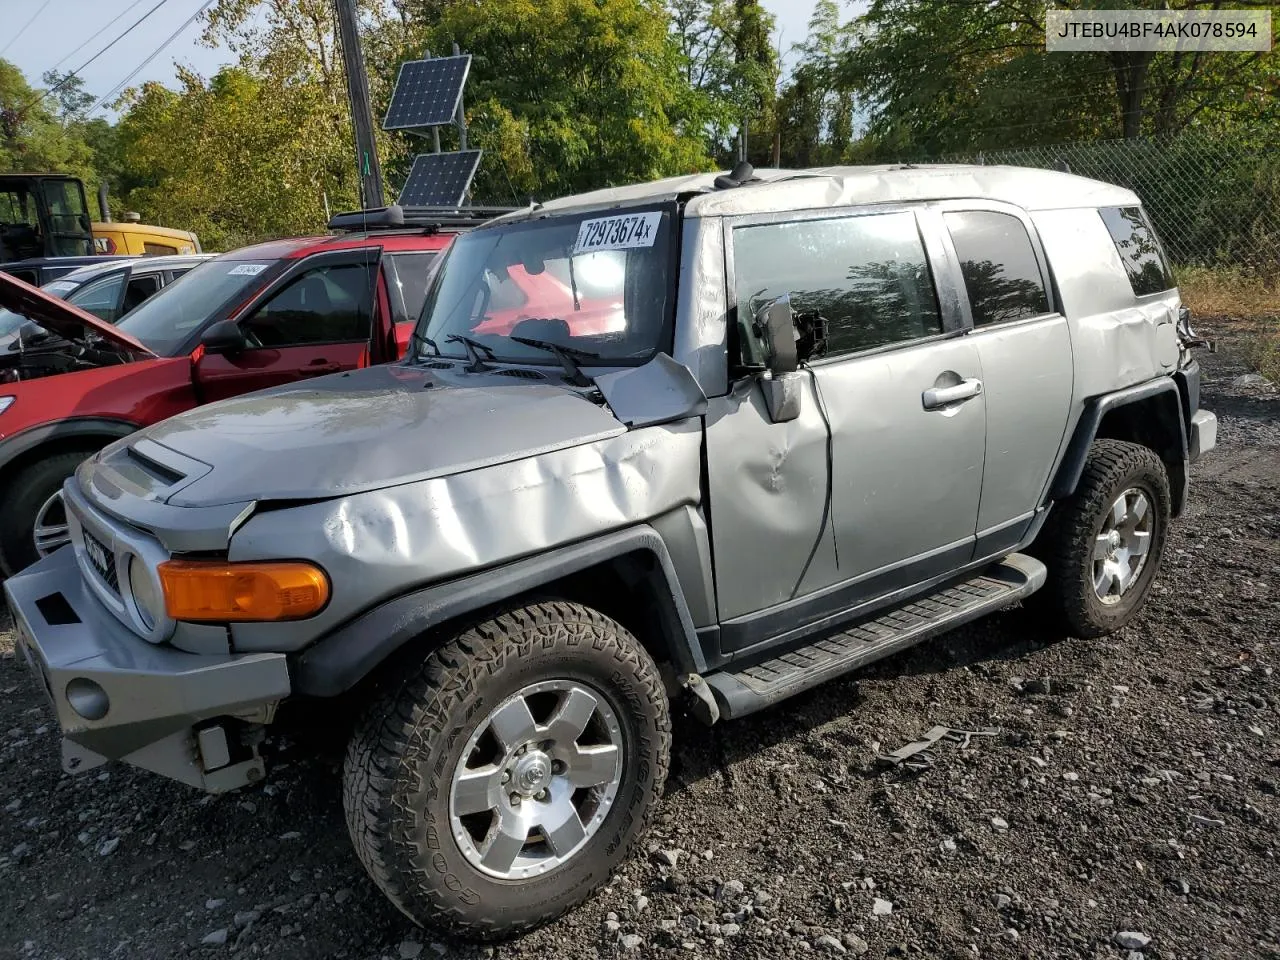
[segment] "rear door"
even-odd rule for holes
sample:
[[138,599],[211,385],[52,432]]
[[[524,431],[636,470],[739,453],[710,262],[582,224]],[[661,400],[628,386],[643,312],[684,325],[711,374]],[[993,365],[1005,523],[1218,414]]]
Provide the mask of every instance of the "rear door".
[[1032,223],[1023,211],[1009,205],[985,201],[952,201],[936,205],[959,264],[965,295],[962,301],[974,328],[968,339],[977,350],[981,364],[987,414],[987,434],[982,494],[977,527],[977,556],[988,556],[1014,549],[1027,531],[1043,495],[1067,426],[1073,385],[1072,343],[1067,321],[1054,302],[1047,263]]
[[353,369],[367,362],[375,315],[375,292],[379,257],[376,248],[308,257],[263,293],[242,315],[239,324],[247,339],[246,349],[230,354],[202,354],[197,363],[197,381],[202,401],[206,402],[316,376]]

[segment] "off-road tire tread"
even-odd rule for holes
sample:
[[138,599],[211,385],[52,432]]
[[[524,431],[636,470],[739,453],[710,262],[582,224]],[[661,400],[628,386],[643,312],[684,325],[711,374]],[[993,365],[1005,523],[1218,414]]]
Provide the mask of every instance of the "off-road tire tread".
[[448,702],[469,699],[477,681],[500,668],[506,657],[530,651],[538,628],[566,623],[583,624],[591,634],[595,650],[609,649],[617,663],[630,669],[642,686],[650,703],[658,708],[658,739],[651,794],[643,815],[617,862],[625,860],[651,823],[668,772],[671,734],[670,714],[663,684],[652,658],[629,632],[605,615],[577,603],[553,601],[515,608],[472,626],[429,654],[419,667],[397,683],[384,685],[359,721],[348,746],[344,766],[343,800],[348,829],[359,859],[384,894],[411,920],[430,923],[455,935],[474,940],[496,940],[523,933],[560,916],[575,904],[569,903],[514,927],[508,922],[471,915],[440,891],[415,879],[422,872],[405,853],[406,844],[396,843],[392,790],[395,770],[408,754],[413,733],[425,725],[439,733],[446,722]]
[[1091,606],[1093,584],[1079,576],[1084,558],[1081,551],[1092,553],[1094,528],[1099,510],[1109,507],[1121,482],[1138,473],[1144,474],[1154,488],[1160,536],[1146,562],[1158,568],[1169,525],[1171,496],[1165,463],[1150,448],[1134,443],[1111,439],[1093,441],[1075,494],[1055,507],[1032,552],[1047,565],[1048,577],[1044,588],[1033,596],[1033,609],[1060,618],[1073,636],[1094,638],[1106,635],[1123,625],[1097,619]]

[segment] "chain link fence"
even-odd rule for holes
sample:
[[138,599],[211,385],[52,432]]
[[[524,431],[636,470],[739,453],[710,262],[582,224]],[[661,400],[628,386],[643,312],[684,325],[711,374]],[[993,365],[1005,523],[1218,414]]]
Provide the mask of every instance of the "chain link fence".
[[1003,164],[1058,169],[1127,187],[1139,194],[1171,258],[1177,265],[1237,266],[1272,277],[1280,275],[1280,150],[1269,149],[1248,138],[1216,138],[1201,134],[1187,134],[1171,137],[1070,143],[1056,146],[1001,150],[945,158],[949,162]]

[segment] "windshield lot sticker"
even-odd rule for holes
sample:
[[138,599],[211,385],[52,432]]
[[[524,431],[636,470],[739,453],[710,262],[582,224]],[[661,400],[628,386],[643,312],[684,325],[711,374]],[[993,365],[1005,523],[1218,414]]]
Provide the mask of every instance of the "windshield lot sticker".
[[661,210],[649,212],[586,220],[582,222],[572,251],[574,255],[587,252],[653,247],[656,239],[657,228],[662,216]]
[[267,268],[266,264],[243,263],[236,266],[229,271],[228,275],[233,276],[243,275],[248,276],[255,276],[261,273]]

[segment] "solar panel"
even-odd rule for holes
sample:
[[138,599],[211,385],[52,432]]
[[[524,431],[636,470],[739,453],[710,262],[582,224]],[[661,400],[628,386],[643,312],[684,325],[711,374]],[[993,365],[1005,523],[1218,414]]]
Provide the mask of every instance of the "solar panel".
[[468,74],[471,59],[470,54],[405,62],[401,66],[389,108],[383,123],[383,130],[419,128],[450,123],[454,118]]
[[462,203],[478,167],[482,151],[477,149],[457,152],[421,154],[415,157],[412,167],[399,195],[400,206],[418,206],[451,207]]

